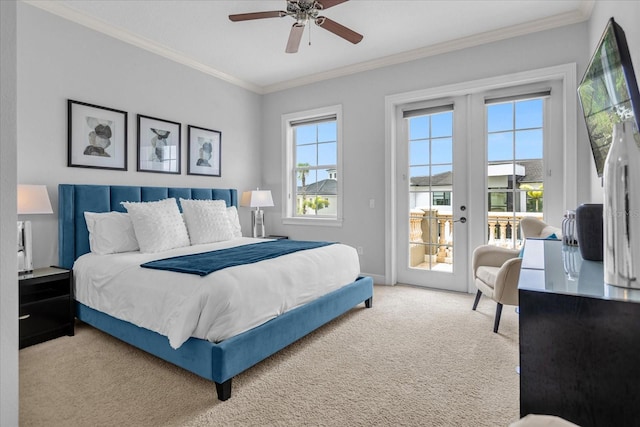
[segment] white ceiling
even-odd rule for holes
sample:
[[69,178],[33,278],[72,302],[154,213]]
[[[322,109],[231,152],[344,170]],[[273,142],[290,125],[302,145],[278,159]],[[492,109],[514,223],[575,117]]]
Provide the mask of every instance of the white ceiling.
[[107,34],[259,93],[267,93],[324,79],[411,60],[519,35],[583,21],[589,18],[595,0],[351,0],[321,13],[365,36],[361,43],[354,45],[313,24],[306,27],[298,54],[286,54],[285,47],[291,26],[295,21],[290,17],[233,22],[228,19],[229,14],[286,9],[286,0],[180,0],[91,0],[66,0],[52,1],[24,0],[28,3]]

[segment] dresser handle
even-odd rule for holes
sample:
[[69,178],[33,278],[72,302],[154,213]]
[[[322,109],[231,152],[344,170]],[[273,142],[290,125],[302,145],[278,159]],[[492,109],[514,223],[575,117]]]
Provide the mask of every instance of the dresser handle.
[[30,316],[30,314],[26,314],[26,315],[19,316],[19,320],[24,320],[29,318]]

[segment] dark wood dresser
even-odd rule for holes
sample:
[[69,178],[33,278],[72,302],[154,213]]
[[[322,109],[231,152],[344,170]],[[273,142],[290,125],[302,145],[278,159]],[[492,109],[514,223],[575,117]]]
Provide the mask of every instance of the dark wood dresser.
[[603,284],[603,263],[582,260],[578,248],[565,246],[559,241],[527,240],[519,283],[520,381],[520,416],[531,414],[555,415],[582,426],[623,426],[640,425],[640,290],[613,287]]

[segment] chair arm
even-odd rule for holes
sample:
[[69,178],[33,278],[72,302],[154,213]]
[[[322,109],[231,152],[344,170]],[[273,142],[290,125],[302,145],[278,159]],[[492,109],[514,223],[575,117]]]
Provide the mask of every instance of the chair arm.
[[508,305],[518,305],[518,288],[519,276],[521,268],[522,258],[517,257],[507,260],[502,266],[498,272],[494,286],[494,298],[497,302]]
[[482,245],[475,249],[472,256],[472,268],[474,276],[476,271],[479,266],[487,266],[500,267],[508,260],[512,258],[518,257],[520,251],[516,249],[505,248],[491,245]]

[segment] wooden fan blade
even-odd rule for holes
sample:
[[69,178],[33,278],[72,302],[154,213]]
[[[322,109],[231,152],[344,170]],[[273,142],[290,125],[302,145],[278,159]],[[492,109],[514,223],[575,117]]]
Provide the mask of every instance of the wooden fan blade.
[[268,11],[266,12],[260,12],[237,14],[229,15],[229,19],[234,22],[249,20],[260,19],[267,18],[280,17],[286,16],[286,12],[282,11]]
[[359,43],[363,39],[363,35],[360,34],[330,19],[323,16],[319,16],[315,21],[317,25],[337,35],[354,44]]
[[345,2],[349,0],[316,0],[316,5],[317,3],[320,7],[317,8],[320,10],[324,10],[334,6]]
[[292,27],[290,33],[285,52],[288,53],[296,53],[298,50],[303,33],[304,29],[304,24],[295,23]]

